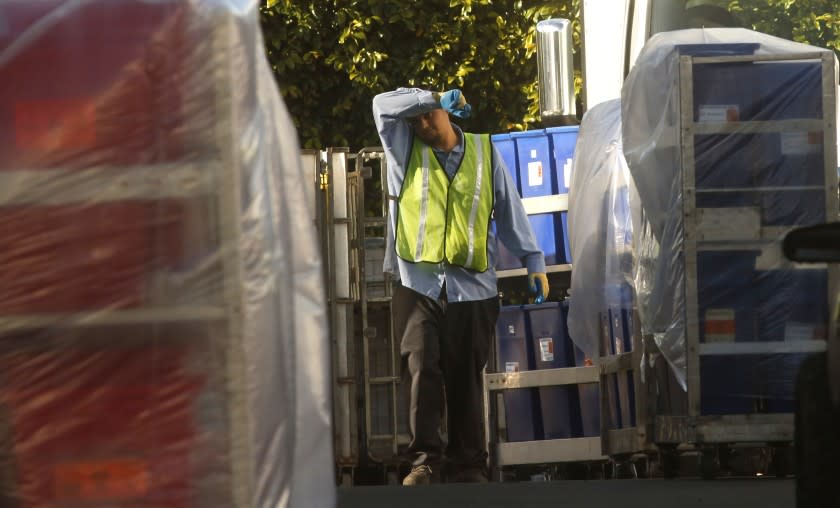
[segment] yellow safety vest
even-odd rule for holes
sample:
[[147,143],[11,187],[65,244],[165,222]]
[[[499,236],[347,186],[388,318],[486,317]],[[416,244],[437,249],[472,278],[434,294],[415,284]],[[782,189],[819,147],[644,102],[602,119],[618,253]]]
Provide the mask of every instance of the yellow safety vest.
[[415,263],[420,262],[440,263],[444,260],[450,264],[481,272],[487,271],[489,265],[487,248],[489,224],[494,203],[494,193],[491,144],[488,134],[465,134],[465,149],[462,161],[451,182],[430,147],[415,139],[400,193],[396,233],[396,247],[398,256],[404,260]]

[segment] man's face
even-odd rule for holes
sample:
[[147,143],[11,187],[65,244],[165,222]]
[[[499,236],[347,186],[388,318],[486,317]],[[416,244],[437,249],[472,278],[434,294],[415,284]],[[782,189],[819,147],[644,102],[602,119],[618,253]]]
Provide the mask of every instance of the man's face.
[[418,138],[429,146],[437,146],[445,141],[445,135],[451,127],[448,114],[444,109],[436,109],[408,119],[408,121]]

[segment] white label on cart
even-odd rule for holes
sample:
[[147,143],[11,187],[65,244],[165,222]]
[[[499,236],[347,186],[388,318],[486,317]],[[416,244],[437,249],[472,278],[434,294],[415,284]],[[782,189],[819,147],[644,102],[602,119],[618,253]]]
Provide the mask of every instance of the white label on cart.
[[740,117],[739,105],[701,105],[699,108],[699,122],[730,122],[739,121]]
[[541,358],[542,362],[554,362],[553,338],[549,337],[547,338],[539,338],[540,350]]
[[784,155],[802,155],[818,153],[822,150],[822,138],[820,133],[804,132],[780,132],[781,142],[781,153]]
[[534,159],[537,158],[537,151],[536,149],[532,149],[530,153],[530,158]]
[[824,329],[812,323],[794,322],[787,322],[785,325],[784,341],[799,341],[820,340],[825,338]]
[[734,342],[736,329],[735,313],[735,309],[708,309],[705,314],[705,343],[724,342]]
[[543,186],[543,169],[541,161],[534,161],[528,163],[528,180],[529,186]]
[[563,168],[564,176],[564,185],[566,189],[570,189],[570,180],[572,169],[572,158],[567,158]]
[[508,373],[517,373],[520,371],[519,366],[519,362],[506,362],[505,365],[505,372]]
[[515,335],[516,333],[514,325],[508,325],[508,334],[511,335]]

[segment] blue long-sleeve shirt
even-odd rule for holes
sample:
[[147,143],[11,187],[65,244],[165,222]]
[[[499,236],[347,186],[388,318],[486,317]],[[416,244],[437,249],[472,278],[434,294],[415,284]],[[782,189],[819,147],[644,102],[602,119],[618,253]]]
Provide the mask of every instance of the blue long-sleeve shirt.
[[[488,231],[489,270],[481,273],[445,263],[409,263],[396,256],[394,240],[396,210],[397,202],[390,199],[390,217],[383,270],[399,279],[404,286],[432,298],[438,298],[445,281],[448,301],[472,301],[492,298],[497,295],[497,279],[494,267],[497,259],[497,236],[512,253],[522,259],[529,273],[545,272],[544,257],[537,244],[519,195],[501,156],[493,147],[494,215],[496,233]],[[405,119],[440,107],[431,92],[414,88],[402,88],[378,95],[373,99],[373,114],[386,157],[388,192],[392,197],[398,196],[405,176],[412,143],[412,130]],[[460,165],[464,151],[464,137],[461,129],[453,123],[459,142],[450,152],[432,149],[451,180]]]

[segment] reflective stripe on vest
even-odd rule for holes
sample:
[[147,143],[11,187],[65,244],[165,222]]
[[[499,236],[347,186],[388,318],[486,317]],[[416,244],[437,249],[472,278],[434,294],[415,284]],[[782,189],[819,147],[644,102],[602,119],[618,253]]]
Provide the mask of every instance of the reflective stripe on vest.
[[488,135],[465,134],[465,150],[462,162],[451,182],[430,148],[418,140],[414,141],[408,166],[400,194],[396,236],[397,254],[405,261],[439,263],[445,260],[449,263],[476,271],[485,271],[488,267],[487,247],[489,223],[493,205],[492,148]]

